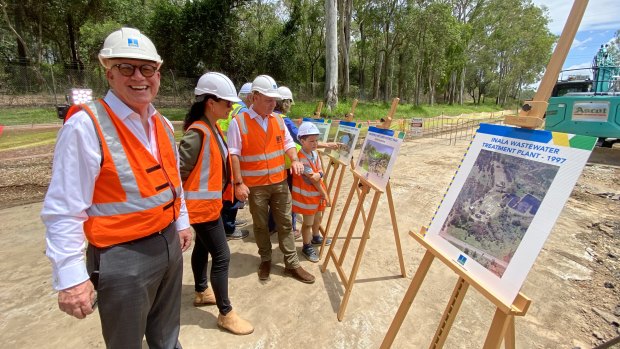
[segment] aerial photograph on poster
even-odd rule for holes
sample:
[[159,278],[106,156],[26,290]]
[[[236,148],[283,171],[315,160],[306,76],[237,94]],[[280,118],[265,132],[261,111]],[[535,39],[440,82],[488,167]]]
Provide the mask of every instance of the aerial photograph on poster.
[[386,172],[394,149],[391,145],[378,143],[368,139],[360,156],[359,165],[368,173],[380,178],[384,178]]
[[464,252],[498,277],[503,275],[520,243],[527,231],[560,167],[554,165],[482,149],[439,233],[447,241]]

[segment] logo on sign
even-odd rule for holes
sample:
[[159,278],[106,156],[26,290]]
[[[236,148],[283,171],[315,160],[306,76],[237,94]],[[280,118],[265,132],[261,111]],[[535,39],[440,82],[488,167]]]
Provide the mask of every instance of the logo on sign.
[[458,259],[457,260],[458,263],[462,265],[464,265],[467,260],[467,259],[468,258],[463,255],[459,255]]
[[609,102],[599,102],[595,103],[587,102],[578,102],[573,105],[573,120],[594,121],[606,121],[608,117],[609,107]]
[[139,47],[138,43],[138,39],[132,38],[128,38],[128,46],[131,47]]

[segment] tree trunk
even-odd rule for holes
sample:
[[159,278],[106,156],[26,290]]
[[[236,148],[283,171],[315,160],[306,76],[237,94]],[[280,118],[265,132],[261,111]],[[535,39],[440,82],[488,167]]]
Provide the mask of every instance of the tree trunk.
[[336,0],[325,0],[326,26],[326,63],[325,94],[325,100],[328,110],[330,111],[334,110],[338,102],[338,58],[337,35],[337,19]]
[[364,100],[365,96],[365,80],[366,58],[366,48],[367,42],[363,23],[359,23],[360,41],[360,46],[361,46],[359,58],[359,70],[358,74],[359,84],[359,98]]
[[462,105],[464,104],[464,97],[465,81],[466,71],[466,67],[463,67],[460,79],[460,85],[459,100],[459,104]]

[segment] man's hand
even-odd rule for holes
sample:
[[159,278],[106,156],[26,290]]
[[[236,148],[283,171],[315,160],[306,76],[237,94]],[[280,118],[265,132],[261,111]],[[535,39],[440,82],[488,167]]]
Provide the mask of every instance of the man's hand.
[[299,160],[296,160],[291,162],[291,168],[293,172],[293,174],[300,175],[302,174],[304,170],[304,166],[303,165]]
[[192,237],[192,233],[189,227],[178,232],[179,235],[181,248],[182,252],[184,252],[189,249],[191,245]]
[[250,191],[248,187],[244,184],[242,183],[240,184],[235,184],[234,186],[235,192],[235,196],[238,200],[246,202],[248,200]]
[[59,291],[58,296],[58,302],[60,310],[79,319],[83,319],[94,311],[92,307],[95,301],[95,292],[93,284],[90,280],[87,280],[82,283],[66,289]]

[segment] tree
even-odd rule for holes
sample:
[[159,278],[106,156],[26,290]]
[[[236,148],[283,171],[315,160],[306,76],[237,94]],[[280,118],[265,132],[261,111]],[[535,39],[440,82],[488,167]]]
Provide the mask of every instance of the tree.
[[338,85],[338,61],[337,38],[337,23],[336,0],[325,0],[326,26],[326,64],[325,87],[325,100],[329,111],[334,110],[338,102],[338,93],[337,89]]

